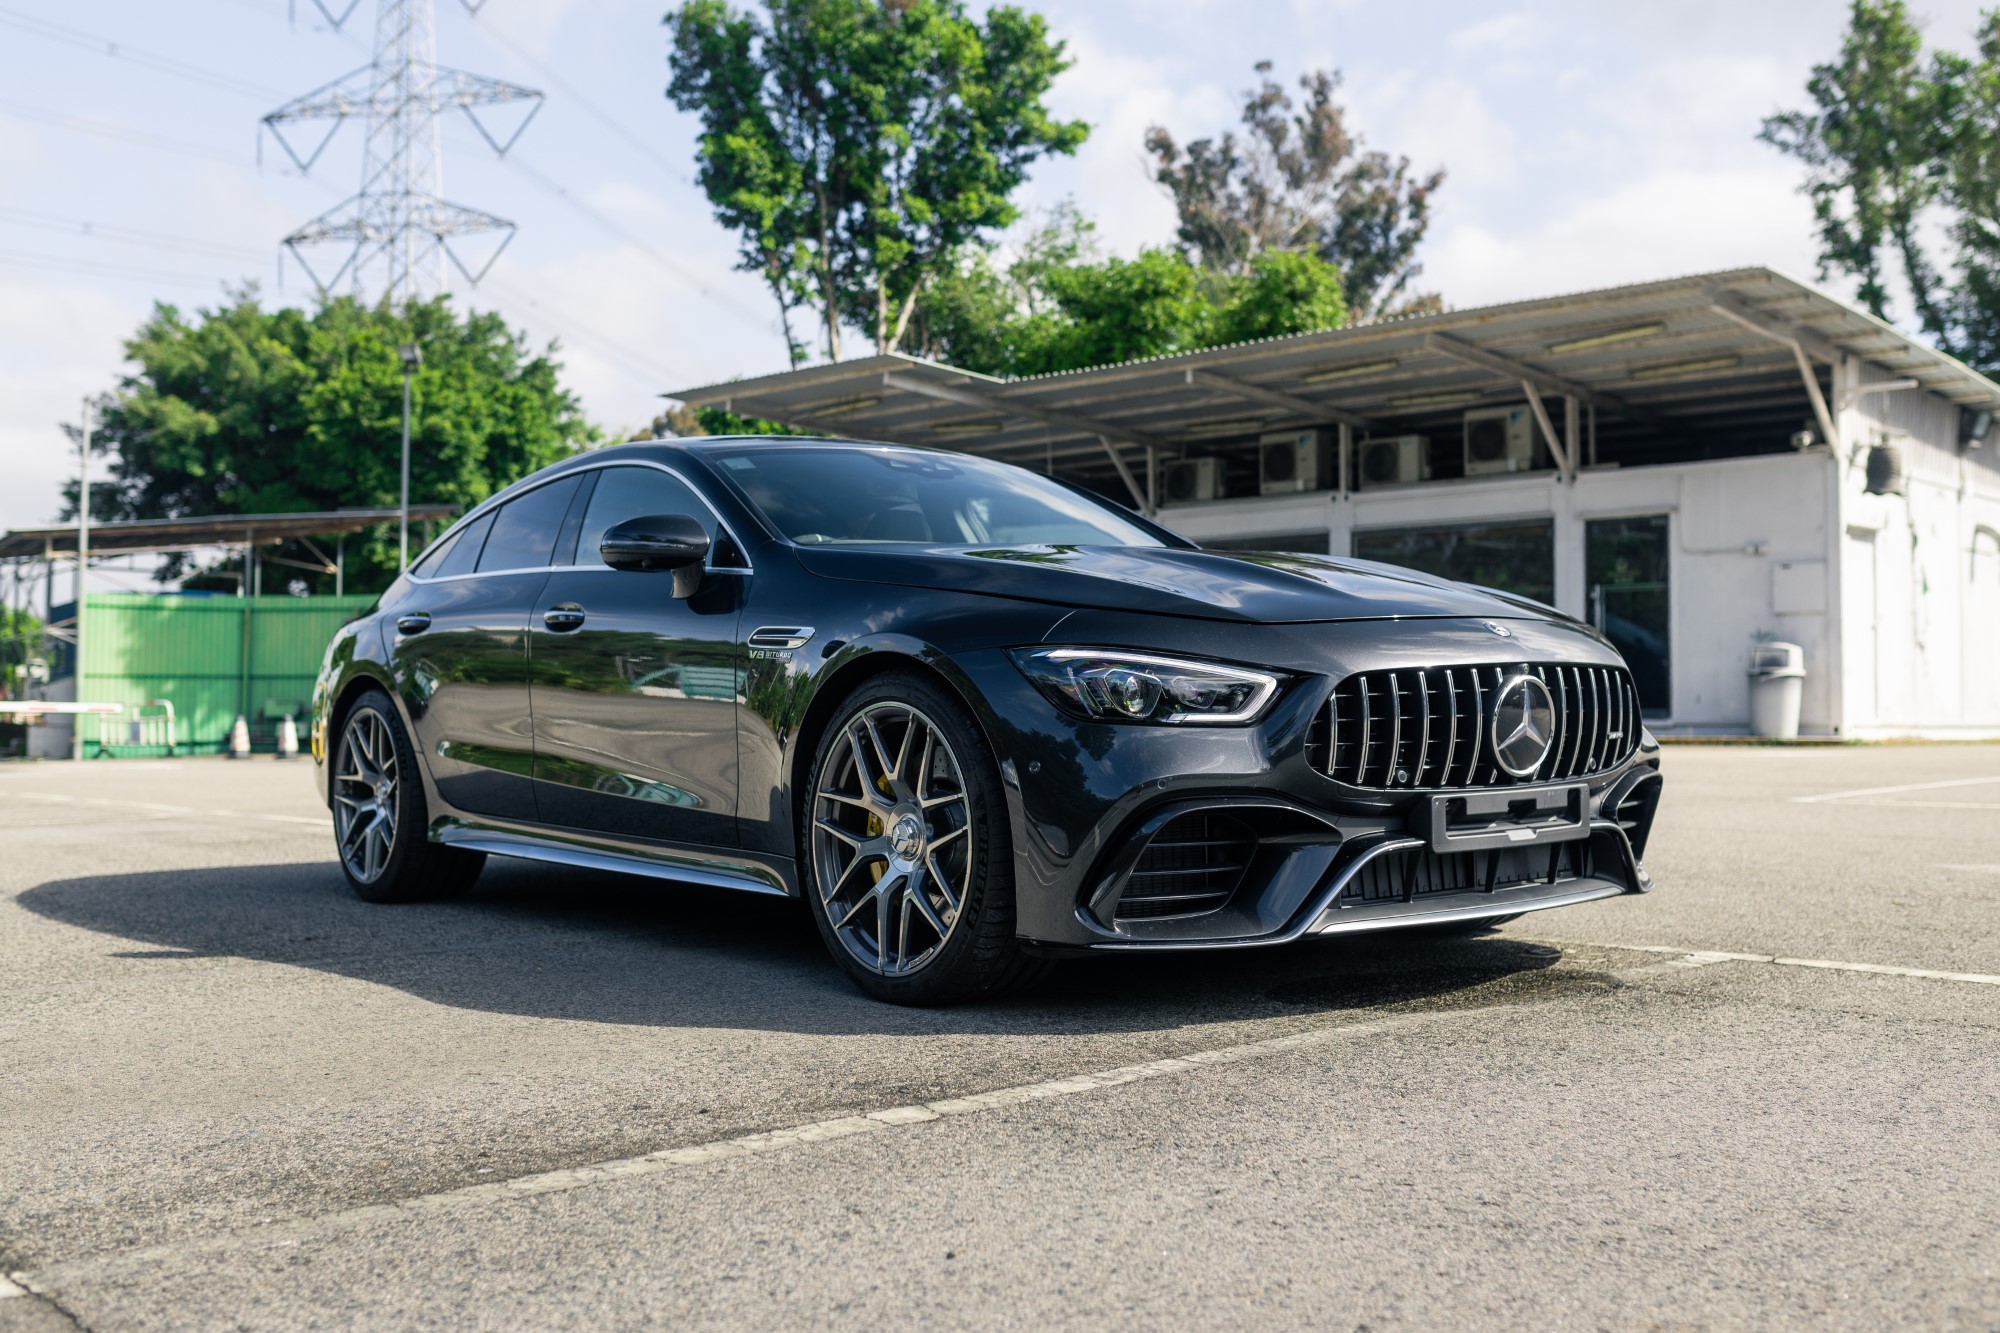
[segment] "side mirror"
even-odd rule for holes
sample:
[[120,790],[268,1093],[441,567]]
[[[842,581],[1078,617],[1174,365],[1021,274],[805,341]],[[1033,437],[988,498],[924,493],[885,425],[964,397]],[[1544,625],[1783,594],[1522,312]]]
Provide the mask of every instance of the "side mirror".
[[673,576],[672,596],[681,600],[691,596],[698,590],[711,542],[706,529],[698,520],[686,515],[661,515],[629,519],[610,528],[601,539],[598,550],[606,566],[623,571],[670,571]]

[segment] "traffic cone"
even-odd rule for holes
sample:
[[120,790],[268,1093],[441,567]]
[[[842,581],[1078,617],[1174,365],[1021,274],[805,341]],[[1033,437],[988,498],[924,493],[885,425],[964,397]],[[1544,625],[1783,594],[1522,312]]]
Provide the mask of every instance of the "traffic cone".
[[277,744],[277,759],[295,759],[299,752],[298,732],[293,716],[288,714],[282,719],[278,733]]
[[239,715],[230,731],[228,754],[231,759],[246,759],[250,757],[250,745],[247,721],[243,715]]

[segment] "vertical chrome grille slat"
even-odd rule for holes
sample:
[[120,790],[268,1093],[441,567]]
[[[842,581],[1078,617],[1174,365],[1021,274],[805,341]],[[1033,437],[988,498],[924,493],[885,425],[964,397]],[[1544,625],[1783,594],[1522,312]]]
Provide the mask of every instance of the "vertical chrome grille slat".
[[1468,787],[1477,785],[1480,758],[1484,745],[1487,728],[1485,724],[1486,713],[1483,690],[1480,680],[1480,668],[1474,667],[1469,669],[1474,696],[1472,753],[1469,760],[1464,785]]
[[1458,756],[1458,674],[1447,666],[1444,670],[1444,707],[1450,711],[1450,721],[1444,730],[1444,773],[1438,774],[1438,787],[1450,787],[1452,783],[1452,757]]
[[1393,787],[1396,783],[1396,776],[1402,759],[1400,754],[1402,722],[1401,691],[1396,671],[1387,672],[1390,695],[1390,707],[1391,727],[1387,761],[1383,785]]
[[1418,687],[1421,718],[1421,725],[1417,759],[1414,774],[1414,785],[1421,786],[1431,785],[1426,781],[1431,729],[1430,682],[1428,669],[1420,668],[1415,671]]
[[1604,671],[1593,666],[1590,670],[1590,710],[1596,719],[1596,725],[1590,732],[1590,768],[1598,768],[1598,759],[1604,750],[1604,733],[1609,730],[1604,725]]
[[1367,676],[1359,677],[1360,731],[1361,736],[1359,753],[1356,766],[1355,785],[1368,786],[1368,750],[1372,738]]

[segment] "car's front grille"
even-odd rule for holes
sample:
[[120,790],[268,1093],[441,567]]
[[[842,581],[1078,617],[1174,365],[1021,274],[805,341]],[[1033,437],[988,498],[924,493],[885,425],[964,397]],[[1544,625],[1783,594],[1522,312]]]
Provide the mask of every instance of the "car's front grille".
[[1495,891],[1534,883],[1549,884],[1593,874],[1593,843],[1589,840],[1571,840],[1543,846],[1439,854],[1423,847],[1385,854],[1364,863],[1337,899],[1342,903],[1409,901],[1444,894]]
[[[1316,723],[1306,751],[1314,766],[1334,780],[1356,787],[1383,789],[1448,789],[1575,780],[1614,769],[1630,758],[1639,741],[1639,703],[1629,674],[1623,668],[1563,663],[1524,663],[1516,665],[1418,667],[1357,673],[1341,681]],[[1497,763],[1490,727],[1492,702],[1508,682],[1521,674],[1536,676],[1548,690],[1556,727],[1546,757],[1532,774],[1516,777]]]
[[1238,885],[1255,849],[1255,835],[1242,821],[1219,811],[1195,811],[1172,818],[1149,841],[1135,864],[1114,913],[1117,918],[1128,919],[1197,914],[1221,907]]

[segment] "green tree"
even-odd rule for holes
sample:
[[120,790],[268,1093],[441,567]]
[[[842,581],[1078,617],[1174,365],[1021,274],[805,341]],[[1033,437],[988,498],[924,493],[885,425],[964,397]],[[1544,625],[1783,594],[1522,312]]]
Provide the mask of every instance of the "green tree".
[[1241,137],[1234,131],[1180,145],[1164,126],[1149,129],[1145,145],[1157,162],[1156,178],[1176,203],[1181,247],[1212,271],[1243,275],[1259,255],[1273,251],[1312,253],[1341,272],[1347,305],[1367,316],[1441,307],[1438,298],[1409,290],[1421,271],[1414,255],[1429,226],[1431,198],[1444,182],[1444,172],[1414,173],[1407,158],[1363,150],[1361,139],[1348,129],[1345,109],[1334,99],[1341,79],[1338,71],[1312,71],[1300,77],[1300,101],[1269,76],[1271,62],[1259,62],[1260,85],[1245,95]]
[[962,0],[768,0],[762,11],[733,9],[725,0],[691,0],[665,17],[672,34],[670,99],[700,118],[699,179],[721,223],[739,234],[739,269],[760,273],[778,302],[795,363],[805,350],[791,332],[791,311],[810,305],[820,317],[829,359],[841,359],[843,326],[869,329],[878,352],[894,351],[905,337],[920,291],[962,251],[1017,219],[1010,197],[1034,161],[1050,153],[1072,153],[1088,133],[1085,124],[1051,119],[1042,98],[1067,63],[1041,18],[1004,5],[987,10],[983,24],[967,16]]
[[25,681],[25,664],[36,656],[41,644],[43,628],[41,619],[20,608],[0,607],[0,697],[22,697]]
[[1929,335],[1951,345],[1954,332],[1948,281],[1925,247],[1921,224],[1950,185],[1950,162],[1959,156],[1964,122],[1959,111],[1969,66],[1962,56],[1941,54],[1924,63],[1924,37],[1901,0],[1853,0],[1838,60],[1814,67],[1805,87],[1813,107],[1767,117],[1758,138],[1806,164],[1806,191],[1820,235],[1820,275],[1845,274],[1858,282],[1863,303],[1880,317],[1891,316],[1889,262],[1899,265],[1915,313]]
[[983,250],[962,254],[958,264],[923,295],[914,328],[924,356],[991,375],[1039,374],[1188,351],[1239,341],[1337,327],[1347,320],[1340,273],[1332,265],[1311,253],[1271,252],[1255,256],[1238,275],[1204,270],[1178,251],[1146,249],[1130,260],[1098,255],[1089,222],[1066,204],[1026,237],[1018,256],[1003,269]]
[[[138,369],[96,402],[95,447],[110,456],[109,483],[93,487],[92,513],[107,520],[241,513],[322,511],[345,507],[392,507],[399,501],[402,370],[397,346],[414,341],[425,353],[414,383],[411,500],[471,506],[521,476],[596,441],[573,396],[561,387],[552,351],[538,355],[498,315],[476,312],[459,318],[444,297],[394,310],[337,298],[310,313],[294,308],[266,310],[252,291],[190,317],[161,304],[125,347]],[[383,585],[396,571],[396,534],[385,528],[348,547],[348,586],[364,590]],[[173,560],[162,575],[182,574],[186,563]]]

